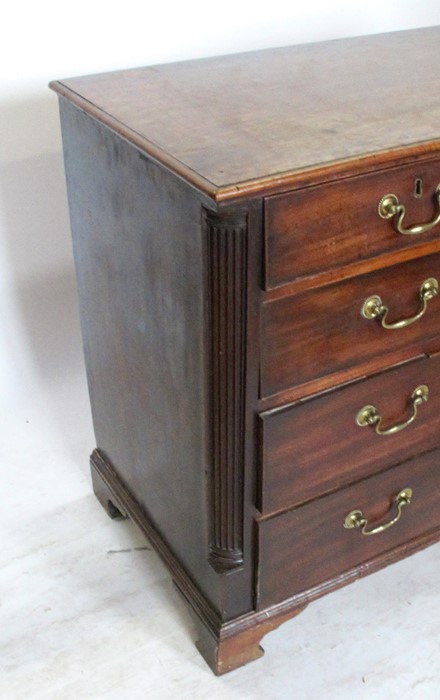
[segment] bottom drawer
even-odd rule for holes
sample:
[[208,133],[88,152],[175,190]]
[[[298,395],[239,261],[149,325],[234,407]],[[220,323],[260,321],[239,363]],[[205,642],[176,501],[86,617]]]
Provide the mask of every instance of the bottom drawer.
[[[259,560],[258,605],[260,609],[274,604],[315,587],[378,557],[383,554],[440,527],[440,450],[433,450],[341,490],[283,514],[259,523]],[[361,527],[345,528],[345,518],[354,510],[359,510],[368,522],[364,529],[369,532],[398,518],[391,526],[374,534],[364,535]],[[405,489],[412,489],[410,504],[398,502],[397,497]]]

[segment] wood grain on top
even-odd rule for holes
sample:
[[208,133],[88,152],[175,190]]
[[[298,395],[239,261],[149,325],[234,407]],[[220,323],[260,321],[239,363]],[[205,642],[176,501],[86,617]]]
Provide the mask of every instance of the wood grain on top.
[[440,151],[440,102],[439,97],[440,27],[429,28],[260,51],[114,72],[54,82],[51,87],[217,199],[252,191],[264,179],[269,189],[289,179],[293,173],[334,163],[391,151],[412,153],[411,146],[418,143],[418,153]]

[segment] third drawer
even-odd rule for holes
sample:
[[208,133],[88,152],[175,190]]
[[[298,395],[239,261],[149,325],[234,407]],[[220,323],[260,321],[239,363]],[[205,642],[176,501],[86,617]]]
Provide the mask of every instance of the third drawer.
[[[341,487],[440,445],[440,436],[438,418],[440,411],[440,354],[430,358],[422,357],[361,380],[351,383],[280,408],[260,413],[259,510],[265,515],[295,506]],[[366,407],[374,407],[382,422],[360,426],[357,421],[359,413]],[[428,393],[418,402],[413,393],[420,387],[428,387]],[[397,426],[406,426],[393,433],[383,435],[376,432],[376,428],[384,432]]]

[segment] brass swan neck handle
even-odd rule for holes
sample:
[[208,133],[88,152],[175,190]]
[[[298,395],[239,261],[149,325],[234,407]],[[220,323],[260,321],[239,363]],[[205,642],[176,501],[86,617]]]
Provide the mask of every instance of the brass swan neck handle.
[[400,203],[398,197],[393,194],[388,194],[381,198],[378,207],[378,213],[381,218],[386,219],[393,219],[393,226],[396,232],[405,235],[417,235],[422,234],[430,230],[440,222],[440,182],[436,187],[434,194],[434,198],[438,209],[437,213],[431,221],[426,223],[413,225],[407,228],[403,227],[403,222],[406,212],[405,205]]
[[389,522],[372,527],[368,530],[368,519],[364,516],[362,511],[357,509],[350,512],[345,518],[344,523],[344,528],[349,529],[360,528],[362,534],[367,536],[379,534],[391,527],[400,519],[402,512],[402,508],[406,505],[410,505],[413,493],[411,488],[405,488],[394,498],[393,505],[397,510],[396,514]]
[[383,328],[388,330],[393,330],[403,328],[413,323],[421,318],[427,310],[428,302],[436,297],[438,293],[439,287],[437,279],[433,278],[429,278],[421,284],[419,291],[419,296],[420,306],[418,312],[413,316],[393,322],[388,322],[389,307],[383,303],[381,297],[377,295],[373,295],[365,300],[361,309],[361,315],[368,320],[377,319]]
[[413,422],[417,415],[417,407],[428,400],[429,394],[429,388],[425,385],[419,385],[412,393],[410,398],[411,412],[408,418],[403,421],[388,428],[382,428],[382,418],[375,406],[371,405],[366,405],[357,413],[356,420],[357,425],[361,427],[369,426],[373,427],[376,433],[381,436],[388,436],[401,431]]

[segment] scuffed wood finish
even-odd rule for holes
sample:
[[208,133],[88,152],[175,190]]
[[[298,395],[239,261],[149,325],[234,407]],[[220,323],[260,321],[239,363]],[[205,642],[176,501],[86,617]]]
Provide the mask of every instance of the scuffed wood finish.
[[421,258],[439,251],[439,240],[435,238],[425,243],[420,242],[410,247],[388,252],[378,257],[370,258],[307,276],[299,278],[282,286],[264,290],[264,301],[273,301],[312,289],[348,279],[394,265]]
[[[260,509],[265,514],[291,507],[346,485],[403,460],[408,457],[440,446],[438,419],[440,412],[440,354],[434,358],[417,360],[376,375],[280,409],[261,414],[261,472]],[[393,435],[378,436],[372,427],[361,427],[356,424],[357,413],[364,405],[374,405],[382,417],[386,427],[402,422],[411,414],[410,399],[412,392],[422,383],[429,386],[429,400],[418,407],[418,414],[414,422],[402,431]]]
[[[407,247],[413,247],[433,239],[440,241],[440,223],[429,232],[419,235],[403,235],[395,231],[392,220],[381,218],[378,213],[378,205],[383,195],[394,193],[406,209],[404,225],[408,226],[433,220],[438,213],[438,206],[435,196],[435,190],[440,181],[440,161],[419,163],[343,180],[330,184],[302,189],[286,195],[276,195],[265,200],[266,253],[266,286],[270,288],[282,285],[301,277],[332,270],[338,270],[343,266]],[[422,195],[415,198],[416,180],[421,180]]]
[[211,507],[210,511],[211,525],[210,562],[218,573],[243,565],[244,430],[244,404],[245,396],[247,253],[247,213],[230,213],[214,214],[206,212],[205,222],[208,241],[209,306],[211,333],[210,356],[211,380]]
[[196,645],[200,652],[216,675],[222,675],[259,658],[264,654],[264,650],[259,643],[265,635],[274,630],[286,621],[295,617],[305,609],[306,605],[297,605],[275,608],[262,615],[249,615],[229,625],[224,625],[216,635],[203,624],[198,624],[198,638]]
[[[330,495],[261,523],[259,527],[260,547],[258,608],[269,606],[331,580],[342,572],[349,572],[361,564],[366,564],[385,553],[440,529],[440,454],[438,450],[434,450]],[[353,509],[360,509],[371,524],[387,523],[397,513],[392,501],[401,490],[408,487],[414,489],[411,504],[404,507],[400,520],[387,530],[377,535],[365,536],[357,529],[344,529],[344,519]]]
[[156,551],[161,557],[171,574],[174,582],[179,591],[190,603],[193,610],[206,626],[215,630],[220,630],[223,624],[221,616],[191,577],[179,558],[172,550],[168,541],[158,529],[156,525],[118,474],[108,458],[100,450],[95,449],[90,458],[95,494],[107,513],[112,517],[112,513],[108,509],[108,500],[116,506],[120,512],[128,516],[149,541]]
[[287,605],[275,606],[262,614],[253,611],[228,622],[224,622],[187,573],[151,520],[124,484],[106,457],[97,449],[91,454],[91,462],[94,490],[99,501],[110,517],[118,517],[117,513],[108,505],[113,504],[124,517],[128,516],[146,537],[168,567],[177,590],[188,604],[197,626],[198,636],[197,647],[215,674],[220,675],[259,658],[264,652],[260,645],[261,638],[285,621],[294,617],[304,610],[307,604],[305,601],[291,603]]
[[372,295],[379,295],[390,310],[388,322],[412,317],[420,308],[419,289],[426,278],[435,277],[440,284],[440,253],[432,255],[311,291],[265,303],[262,308],[262,336],[261,397],[270,396],[290,387],[378,358],[382,361],[399,350],[405,350],[407,360],[425,351],[432,345],[431,340],[440,335],[440,296],[431,300],[423,317],[405,328],[394,330],[383,329],[377,319],[366,319],[360,314],[364,301]]
[[[115,492],[111,487],[103,475],[107,466],[103,457],[98,450],[94,450],[90,458],[91,475],[94,494],[110,518],[117,520],[128,518],[127,513]],[[108,468],[109,474],[112,470]]]
[[[258,412],[260,413],[292,404],[300,400],[309,398],[321,392],[325,392],[336,387],[341,387],[366,376],[373,375],[402,363],[409,362],[408,351],[405,347],[396,352],[382,357],[375,357],[366,362],[361,362],[348,369],[322,377],[289,389],[278,394],[263,398],[258,401]],[[427,345],[425,355],[428,356],[438,354],[438,338],[434,338]],[[416,358],[411,356],[411,360]]]
[[348,168],[377,167],[390,162],[390,152],[395,163],[399,156],[416,158],[425,153],[440,151],[439,133],[440,109],[437,94],[437,67],[440,61],[440,28],[423,29],[325,42],[109,73],[54,82],[52,87],[122,135],[215,198],[220,199],[291,186],[296,174],[315,168],[325,178],[335,163],[346,163]]

